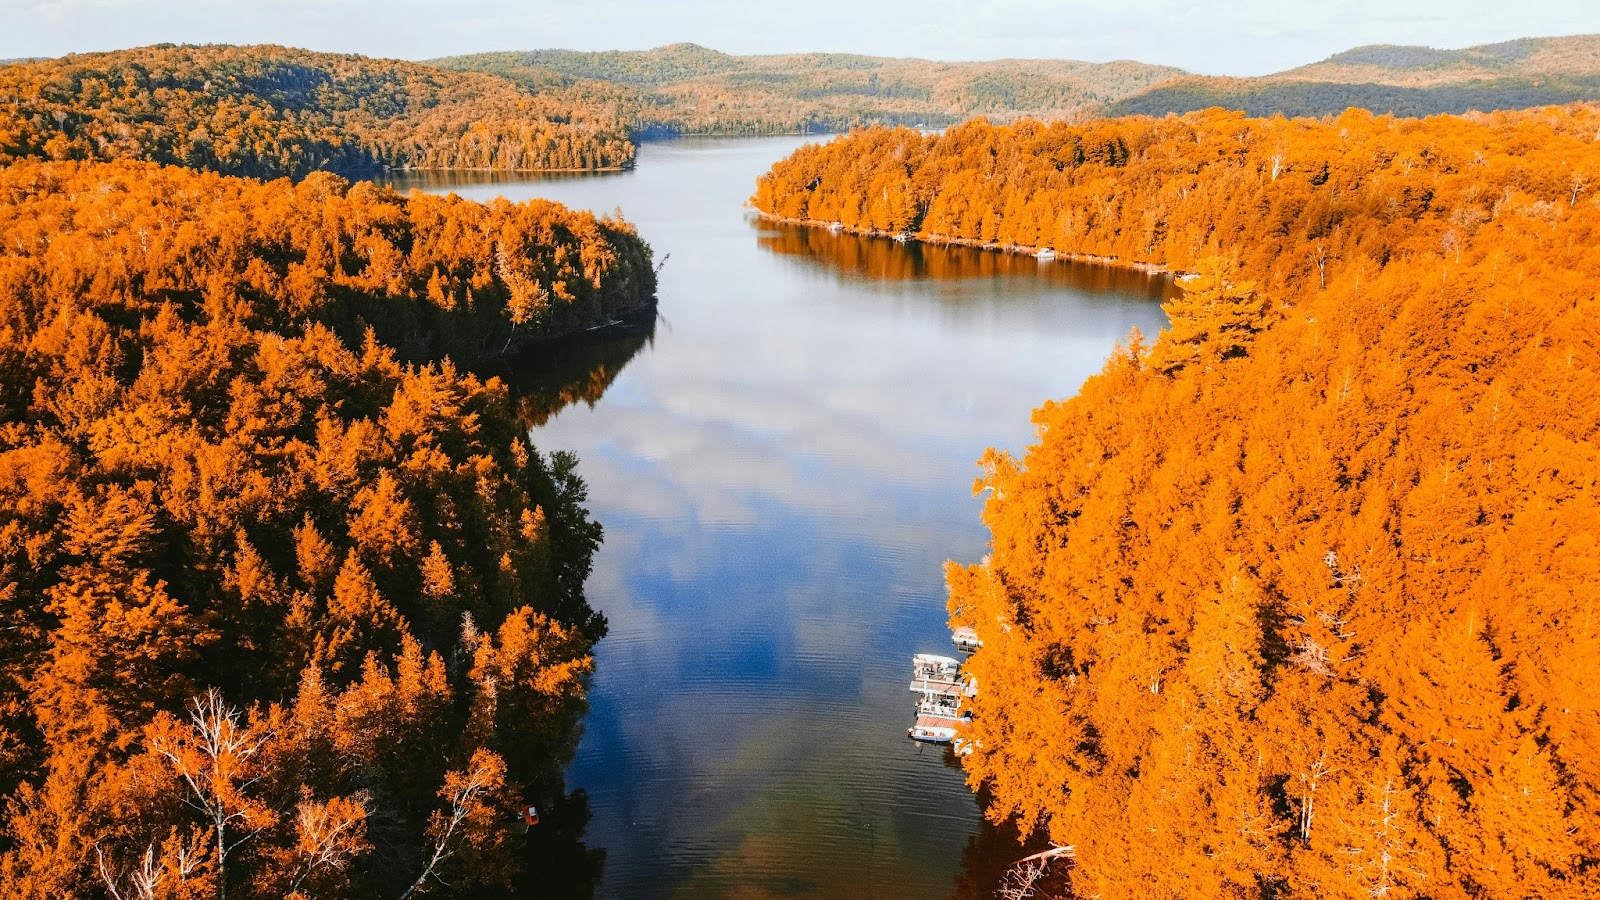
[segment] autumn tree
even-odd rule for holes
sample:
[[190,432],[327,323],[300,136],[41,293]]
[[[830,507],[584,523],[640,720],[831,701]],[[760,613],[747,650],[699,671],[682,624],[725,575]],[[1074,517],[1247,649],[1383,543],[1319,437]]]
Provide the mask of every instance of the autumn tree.
[[1020,457],[991,451],[981,462],[991,549],[982,562],[948,568],[952,621],[975,628],[984,644],[966,666],[979,681],[967,776],[988,793],[990,816],[1076,851],[1071,890],[1086,897],[1587,897],[1596,893],[1599,712],[1592,701],[1595,544],[1600,313],[1590,283],[1600,268],[1600,207],[1571,176],[1595,166],[1600,109],[1583,106],[1407,121],[1353,110],[1328,120],[1253,119],[1217,110],[1177,117],[1066,124],[970,122],[935,136],[869,129],[783,160],[759,183],[753,204],[770,215],[817,223],[867,197],[880,174],[906,172],[917,203],[917,239],[1030,251],[1036,247],[1174,274],[1169,326],[1152,346],[1135,336],[1072,398],[1035,411],[1039,441]]
[[517,804],[565,799],[562,773],[575,745],[593,646],[606,621],[588,605],[583,588],[600,536],[572,455],[538,453],[504,381],[435,357],[447,332],[468,338],[465,361],[503,347],[508,288],[495,266],[552,295],[543,320],[518,325],[518,334],[543,338],[654,303],[648,252],[629,226],[544,204],[485,204],[396,194],[324,175],[266,184],[142,163],[16,163],[0,171],[0,308],[0,617],[0,786],[6,806],[0,893],[26,898],[383,897],[501,885],[516,877],[526,847],[510,816]]

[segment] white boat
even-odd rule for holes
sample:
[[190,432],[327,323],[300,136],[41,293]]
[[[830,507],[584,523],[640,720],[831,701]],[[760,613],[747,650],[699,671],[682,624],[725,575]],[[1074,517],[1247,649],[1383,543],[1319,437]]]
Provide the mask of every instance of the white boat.
[[969,653],[974,651],[982,646],[982,642],[978,637],[974,629],[964,626],[954,630],[951,641],[958,650]]
[[941,655],[920,653],[913,656],[913,679],[958,680],[960,672],[960,661],[951,657]]
[[1057,256],[1056,252],[1051,248],[1046,247],[1038,250],[1035,254],[1036,258],[1041,261],[1047,261],[1054,260]]
[[960,728],[971,720],[971,712],[961,710],[962,699],[977,696],[977,680],[962,674],[959,661],[951,657],[932,654],[916,654],[913,658],[913,677],[909,690],[919,694],[916,723],[908,730],[908,736],[917,741],[946,744],[954,740]]
[[960,729],[969,720],[943,716],[919,715],[914,725],[908,729],[908,736],[914,740],[932,743],[946,744],[955,740]]
[[954,718],[960,717],[960,696],[955,694],[936,693],[924,694],[917,704],[917,711],[919,716],[924,715]]
[[909,691],[920,693],[959,693],[961,687],[960,664],[955,658],[930,654],[916,654],[913,658],[913,671]]

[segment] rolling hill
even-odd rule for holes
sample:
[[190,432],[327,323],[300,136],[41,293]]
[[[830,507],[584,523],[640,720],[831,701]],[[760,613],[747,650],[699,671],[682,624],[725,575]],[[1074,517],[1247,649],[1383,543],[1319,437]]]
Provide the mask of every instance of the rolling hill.
[[491,53],[431,60],[431,64],[448,69],[483,72],[507,77],[527,87],[552,86],[593,91],[596,81],[612,84],[617,105],[632,114],[636,133],[691,133],[742,134],[837,131],[868,124],[947,125],[978,115],[1004,120],[1022,117],[1073,118],[1182,74],[1180,69],[1128,61],[1099,64],[1073,61],[1003,60],[984,62],[946,62],[821,53],[762,56],[732,56],[693,44],[677,44],[646,51],[583,52],[566,50]]
[[1143,114],[1157,116],[1214,107],[1242,110],[1256,117],[1280,113],[1291,116],[1335,115],[1352,106],[1403,116],[1515,109],[1600,99],[1600,34],[1561,37],[1529,38],[1454,50],[1415,46],[1373,45],[1345,51],[1320,62],[1259,78],[1179,77],[1107,104],[1101,111],[1108,116]]
[[170,44],[0,66],[0,163],[16,159],[95,160],[138,159],[259,177],[299,177],[319,169],[354,175],[387,168],[533,170],[617,168],[631,164],[634,150],[612,106],[563,81],[530,89],[490,75],[447,71],[412,62],[323,53],[276,46],[175,46]]

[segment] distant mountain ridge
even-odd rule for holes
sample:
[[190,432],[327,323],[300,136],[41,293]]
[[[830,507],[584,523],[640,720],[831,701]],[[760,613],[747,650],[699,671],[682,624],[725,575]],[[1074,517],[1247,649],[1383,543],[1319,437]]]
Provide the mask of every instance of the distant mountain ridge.
[[1417,86],[1485,78],[1600,75],[1600,35],[1577,35],[1560,37],[1528,38],[1452,50],[1422,46],[1374,45],[1359,47],[1334,55],[1322,61],[1271,76],[1300,80],[1369,81]]
[[1105,115],[1182,113],[1215,106],[1240,110],[1256,116],[1278,113],[1303,116],[1335,115],[1352,106],[1405,116],[1513,109],[1600,99],[1600,34],[1559,37],[1528,38],[1458,49],[1439,49],[1422,46],[1376,45],[1353,48],[1312,64],[1257,78],[1182,76],[1105,105]]
[[1074,118],[1184,73],[1181,69],[1130,61],[1099,63],[1059,60],[1001,60],[978,62],[944,62],[831,53],[735,56],[693,44],[680,43],[643,51],[575,51],[558,49],[477,54],[429,61],[440,68],[496,74],[530,87],[558,78],[588,85],[603,81],[630,93],[625,102],[641,132],[745,134],[844,130],[870,124],[901,124],[938,127],[981,114],[1002,120],[1023,117]]

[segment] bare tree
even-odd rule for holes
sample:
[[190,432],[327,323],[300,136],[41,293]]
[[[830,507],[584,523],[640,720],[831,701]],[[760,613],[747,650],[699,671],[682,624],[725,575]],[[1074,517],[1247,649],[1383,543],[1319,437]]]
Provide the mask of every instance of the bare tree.
[[109,895],[115,900],[156,900],[164,893],[160,890],[169,883],[182,884],[199,871],[205,860],[197,839],[193,842],[176,842],[176,846],[158,856],[155,844],[148,844],[138,867],[122,875],[116,874],[102,849],[97,843],[95,847],[97,871]]
[[1075,847],[1071,845],[1054,845],[1049,849],[1023,858],[1012,865],[1003,878],[995,895],[1003,900],[1027,900],[1032,897],[1039,881],[1046,873],[1051,862],[1056,859],[1075,859]]
[[213,688],[191,701],[189,721],[185,724],[167,716],[150,725],[149,747],[165,759],[189,790],[184,802],[207,818],[213,830],[217,868],[217,885],[219,900],[227,900],[226,862],[230,853],[276,819],[270,808],[248,796],[247,790],[261,779],[255,758],[271,735],[241,725],[239,711],[226,705],[219,690]]
[[486,813],[493,816],[486,803],[486,797],[503,786],[504,762],[497,754],[480,748],[474,754],[466,771],[450,771],[438,794],[445,800],[448,810],[435,811],[428,830],[433,842],[429,858],[418,878],[400,895],[399,900],[406,900],[423,889],[430,879],[437,880],[440,866],[458,851],[466,829],[471,820],[483,818]]
[[339,871],[345,869],[353,858],[369,848],[365,835],[368,795],[363,791],[351,796],[320,802],[307,798],[298,804],[296,814],[296,830],[298,837],[298,849],[303,866],[291,883],[290,894],[294,893],[312,875],[325,871]]

